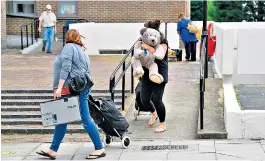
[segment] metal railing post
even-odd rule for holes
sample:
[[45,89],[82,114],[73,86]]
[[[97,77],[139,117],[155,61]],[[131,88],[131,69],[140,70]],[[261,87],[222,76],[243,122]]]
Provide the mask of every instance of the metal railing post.
[[207,0],[204,0],[203,3],[203,32],[205,38],[206,38],[205,42],[206,40],[205,44],[206,42],[205,46],[206,48],[205,57],[205,72],[204,74],[205,78],[208,78],[208,42],[207,27]]
[[26,25],[26,36],[27,48],[29,46],[28,43],[28,25]]
[[[131,92],[133,95],[134,91],[134,82],[133,69],[132,62],[131,65]],[[131,59],[133,57],[134,53],[134,49],[132,49],[131,55]]]
[[205,49],[206,47],[205,54],[205,69],[204,67],[205,73],[205,78],[208,78],[208,36],[206,32],[205,39]]
[[22,51],[24,47],[23,46],[23,27],[21,25],[21,49]]
[[33,45],[33,23],[35,22],[31,23],[31,42]]
[[63,47],[65,44],[65,33],[66,35],[65,30],[66,26],[63,26]]
[[204,86],[203,88],[204,80],[203,82],[204,79],[202,75],[200,75],[200,119],[199,117],[200,121],[200,129],[203,129],[203,116],[204,102],[204,88],[203,90]]
[[111,95],[111,99],[114,103],[114,94],[115,90],[114,89],[115,81],[115,77],[114,75],[111,79],[110,77],[110,91]]
[[33,23],[34,29],[34,33],[35,41],[37,41],[37,24],[36,19]]
[[[122,110],[124,110],[125,106],[124,108],[125,104],[125,73],[122,78]],[[125,65],[126,61],[125,60],[122,67],[122,71],[125,72]]]
[[40,37],[39,34],[38,26],[39,28],[39,20],[37,20],[36,23],[37,35],[37,42]]
[[167,39],[167,22],[165,22],[165,39]]

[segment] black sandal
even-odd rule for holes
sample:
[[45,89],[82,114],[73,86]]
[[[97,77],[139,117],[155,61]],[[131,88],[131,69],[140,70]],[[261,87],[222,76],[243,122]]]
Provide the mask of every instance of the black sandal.
[[51,160],[55,160],[57,158],[55,157],[54,157],[47,153],[41,150],[40,152],[35,152],[38,154],[42,156],[44,156],[50,158]]
[[101,158],[106,156],[106,154],[104,151],[103,153],[99,155],[95,155],[91,154],[90,155],[85,158],[88,159],[88,160]]

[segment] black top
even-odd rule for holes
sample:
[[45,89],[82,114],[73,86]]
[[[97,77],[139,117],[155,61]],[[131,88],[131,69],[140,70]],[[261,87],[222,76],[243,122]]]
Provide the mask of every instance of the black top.
[[[168,81],[168,42],[165,38],[164,40],[162,40],[161,44],[167,44],[167,50],[165,55],[163,59],[162,60],[156,59],[155,58],[155,62],[158,66],[158,71],[160,75],[161,73],[162,77],[163,75],[164,81],[163,83],[167,83]],[[142,81],[150,81],[149,76],[149,70],[147,68],[143,67],[144,71],[144,75],[142,77]]]

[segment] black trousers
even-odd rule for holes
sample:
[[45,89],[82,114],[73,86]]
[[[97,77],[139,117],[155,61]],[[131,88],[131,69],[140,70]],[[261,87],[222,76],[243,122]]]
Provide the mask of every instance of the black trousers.
[[189,59],[190,59],[191,56],[191,61],[196,61],[196,43],[198,42],[188,42],[185,47],[186,53],[186,57],[184,58]]
[[140,95],[142,103],[147,110],[151,112],[155,112],[156,110],[160,122],[164,122],[165,120],[166,113],[165,106],[162,100],[164,92],[165,87],[165,83],[157,84],[150,81],[144,80],[143,79],[140,94]]

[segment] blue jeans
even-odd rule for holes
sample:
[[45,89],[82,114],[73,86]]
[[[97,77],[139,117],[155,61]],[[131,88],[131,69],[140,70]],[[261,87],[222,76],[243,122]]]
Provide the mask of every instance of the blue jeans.
[[[79,97],[80,110],[81,120],[83,126],[86,131],[90,137],[94,145],[96,150],[99,150],[103,148],[102,142],[101,142],[97,126],[96,125],[90,115],[89,111],[88,102],[88,98],[90,91],[90,89],[83,91]],[[67,124],[61,124],[55,126],[54,135],[52,143],[50,147],[50,149],[56,152],[58,151],[60,144],[65,135],[67,127]]]
[[47,47],[46,46],[47,40],[48,42],[47,52],[51,52],[52,40],[53,42],[54,36],[54,27],[44,27],[43,30],[43,48]]

